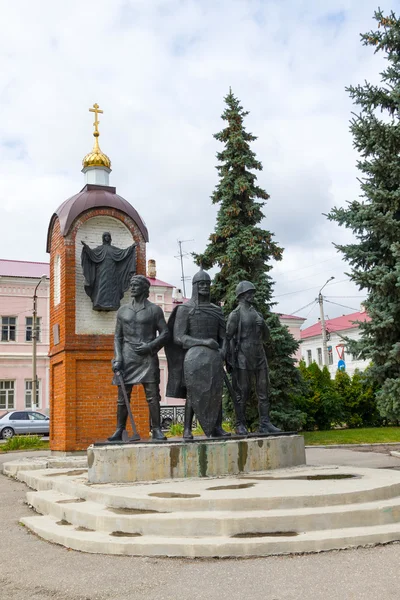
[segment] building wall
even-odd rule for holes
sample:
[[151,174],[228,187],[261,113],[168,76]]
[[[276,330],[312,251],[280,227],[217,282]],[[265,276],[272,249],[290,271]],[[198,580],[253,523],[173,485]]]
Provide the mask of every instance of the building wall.
[[[300,327],[304,322],[304,318],[295,319],[291,317],[289,318],[285,317],[285,315],[280,315],[280,320],[281,324],[287,327],[289,331],[289,333],[293,336],[296,341],[301,342],[301,332]],[[295,354],[296,362],[298,362],[301,360],[302,356],[301,343],[298,349]]]
[[[322,351],[322,335],[304,339],[301,343],[301,350],[302,358],[308,366],[312,362],[316,362],[321,368],[323,364]],[[354,339],[359,339],[359,331],[357,327],[340,332],[330,333],[330,338],[327,344],[329,349],[331,347],[332,364],[327,365],[332,376],[335,376],[338,366],[339,357],[335,346],[345,343],[342,336],[345,336]],[[363,370],[369,365],[367,361],[355,359],[351,354],[347,352],[345,347],[344,358],[346,366],[346,371],[351,377],[356,369]]]
[[[152,285],[150,291],[149,300],[160,306],[163,310],[167,322],[173,310],[177,305],[173,300],[173,286],[156,286]],[[165,406],[172,405],[184,405],[185,401],[184,399],[170,398],[166,396],[166,390],[168,374],[168,367],[164,349],[163,349],[158,353],[160,368],[160,383],[161,405]]]
[[[33,298],[34,290],[40,278],[2,277],[0,279],[0,317],[16,317],[16,341],[0,341],[0,381],[14,381],[14,407],[8,407],[21,410],[25,409],[25,381],[32,381],[32,342],[25,339],[26,333],[26,317],[32,317],[33,307]],[[41,335],[40,340],[37,344],[37,376],[39,380],[39,406],[43,412],[48,413],[49,403],[48,381],[49,377],[49,361],[48,357],[49,337],[49,282],[42,282],[37,291],[37,314],[41,321]],[[0,406],[0,411],[4,409]]]

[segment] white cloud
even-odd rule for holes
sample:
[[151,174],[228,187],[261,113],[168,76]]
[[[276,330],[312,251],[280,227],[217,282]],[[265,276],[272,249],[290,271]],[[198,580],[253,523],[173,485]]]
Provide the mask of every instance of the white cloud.
[[[86,109],[97,101],[104,110],[100,125],[102,149],[112,158],[111,184],[134,205],[147,223],[150,234],[148,256],[158,260],[158,277],[179,285],[180,271],[176,239],[195,240],[185,245],[187,251],[202,251],[215,223],[216,209],[209,200],[217,179],[215,154],[220,146],[211,135],[222,128],[223,97],[231,86],[245,108],[251,112],[245,125],[259,138],[253,146],[264,166],[258,182],[272,195],[265,208],[265,226],[275,232],[277,242],[286,248],[283,261],[273,271],[280,311],[291,312],[312,300],[314,291],[292,292],[322,285],[331,273],[340,281],[345,270],[331,243],[347,236],[320,214],[357,196],[356,157],[347,125],[352,107],[344,86],[368,80],[376,81],[383,61],[359,43],[359,33],[371,29],[375,0],[280,1],[268,0],[142,0],[70,2],[63,5],[49,0],[8,2],[0,0],[3,25],[0,41],[0,220],[2,224],[1,258],[46,260],[45,247],[48,222],[59,203],[82,188],[81,160],[91,147],[91,118]],[[345,282],[335,285],[335,295],[356,295],[355,289]],[[197,268],[186,259],[187,274],[192,276]],[[288,277],[297,271],[301,282]]]

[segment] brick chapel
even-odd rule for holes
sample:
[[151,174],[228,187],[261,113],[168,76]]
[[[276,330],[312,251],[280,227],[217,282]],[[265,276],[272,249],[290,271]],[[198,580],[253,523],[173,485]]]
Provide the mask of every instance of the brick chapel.
[[[51,451],[66,453],[86,450],[87,446],[98,440],[103,440],[113,431],[115,418],[116,388],[112,386],[111,360],[113,355],[113,341],[116,312],[93,310],[92,304],[84,289],[84,279],[81,263],[82,241],[91,246],[98,246],[101,242],[103,232],[110,232],[114,244],[122,249],[136,243],[136,272],[146,276],[146,244],[149,238],[145,224],[133,206],[125,199],[116,193],[116,188],[109,185],[111,162],[108,156],[101,151],[99,144],[98,114],[102,112],[96,103],[90,111],[95,114],[93,150],[83,158],[83,170],[85,185],[79,193],[64,201],[52,215],[48,229],[47,250],[50,255],[50,445]],[[136,386],[132,395],[132,405],[138,430],[141,436],[148,437],[149,421],[147,405],[142,387]],[[130,295],[128,290],[120,304],[130,302]]]

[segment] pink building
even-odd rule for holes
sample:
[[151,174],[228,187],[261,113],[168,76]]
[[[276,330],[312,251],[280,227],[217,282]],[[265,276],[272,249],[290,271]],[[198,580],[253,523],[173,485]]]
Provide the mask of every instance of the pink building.
[[[286,326],[289,331],[292,335],[296,341],[301,342],[301,333],[300,328],[307,319],[293,315],[279,314],[279,318],[282,325]],[[302,353],[300,345],[295,355],[296,361],[299,362],[302,357]]]
[[[0,315],[1,327],[0,350],[0,411],[15,409],[23,410],[32,408],[32,342],[33,302],[34,290],[43,275],[49,276],[49,263],[28,262],[9,260],[0,260]],[[37,289],[37,315],[38,319],[37,368],[38,389],[36,407],[47,413],[49,405],[48,379],[49,375],[48,359],[49,335],[49,280],[41,282]]]
[[[151,283],[149,300],[160,306],[163,309],[167,322],[174,307],[173,293],[174,287],[171,285],[156,278],[155,269],[154,272],[149,271],[148,276]],[[166,397],[166,389],[168,372],[167,363],[164,348],[158,353],[160,369],[160,383],[161,405],[169,405],[184,404],[184,400],[179,400]]]
[[[148,271],[147,276],[151,283],[149,300],[160,306],[163,309],[167,322],[173,310],[178,304],[182,304],[187,299],[183,299],[180,291],[175,288],[170,284],[157,279],[155,260],[148,260]],[[161,406],[176,405],[184,405],[185,399],[167,398],[166,391],[168,372],[167,362],[164,349],[159,352],[160,376],[160,384]]]

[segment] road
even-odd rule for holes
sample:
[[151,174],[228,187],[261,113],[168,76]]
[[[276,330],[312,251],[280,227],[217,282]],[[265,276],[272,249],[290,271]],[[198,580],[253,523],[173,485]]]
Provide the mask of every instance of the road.
[[[26,489],[25,485],[0,475],[0,525],[2,566],[0,572],[0,598],[6,600],[162,600],[203,600],[215,597],[219,600],[346,600],[398,599],[400,595],[400,543],[380,547],[330,552],[313,555],[283,556],[252,559],[191,560],[142,558],[84,554],[47,543],[28,532],[19,522],[20,516],[31,514],[31,510],[24,504]],[[380,454],[353,452],[353,466],[400,467],[400,460]],[[312,449],[308,461],[319,465],[321,460],[329,462],[329,455],[321,449]],[[337,462],[350,460],[347,450],[336,450],[334,456]],[[0,455],[0,463],[10,459],[10,455]]]

